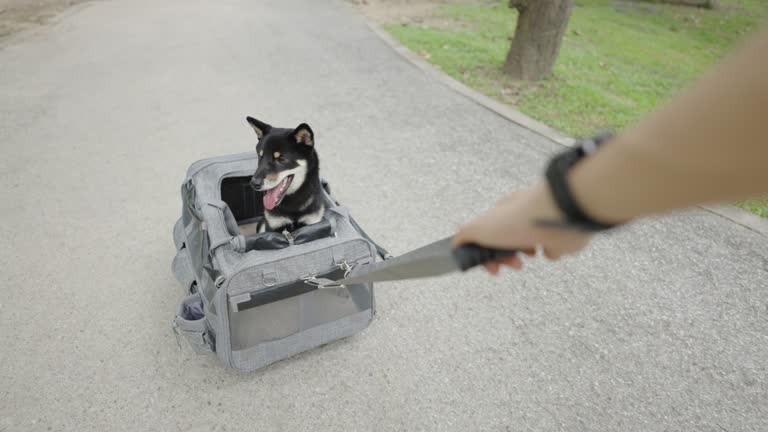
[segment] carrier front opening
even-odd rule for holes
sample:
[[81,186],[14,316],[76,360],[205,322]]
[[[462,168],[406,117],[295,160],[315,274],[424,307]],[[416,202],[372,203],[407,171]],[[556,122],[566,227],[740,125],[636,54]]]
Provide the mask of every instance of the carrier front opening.
[[285,233],[269,232],[258,233],[259,223],[264,215],[263,193],[255,190],[250,186],[251,176],[234,176],[221,179],[221,200],[227,204],[233,215],[237,224],[237,228],[228,226],[229,233],[234,236],[241,234],[245,236],[245,251],[256,250],[268,250],[285,248],[293,244],[297,245],[306,243],[316,240],[334,236],[334,227],[328,219],[324,218],[319,222],[311,225],[294,227]]
[[221,183],[221,200],[227,203],[235,218],[239,225],[251,222],[255,219],[262,216],[264,211],[262,197],[262,192],[254,190],[250,185],[251,176],[225,177]]

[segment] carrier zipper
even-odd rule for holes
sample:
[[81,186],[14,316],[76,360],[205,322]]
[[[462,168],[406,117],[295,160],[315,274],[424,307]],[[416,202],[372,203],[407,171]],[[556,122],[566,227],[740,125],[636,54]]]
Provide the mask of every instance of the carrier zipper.
[[286,283],[276,285],[262,289],[229,297],[230,307],[232,312],[238,312],[300,295],[317,290],[319,285],[310,281],[316,280],[318,276],[336,279],[346,276],[351,268],[347,262],[343,261],[342,263],[336,264],[330,268],[309,276]]
[[[279,260],[279,259],[267,262],[263,261],[262,252],[275,252],[273,251],[249,251],[244,259],[240,260],[231,270],[229,274],[229,278],[240,272],[242,269],[253,266],[255,260],[257,265],[271,264]],[[291,246],[292,247],[301,247],[321,244],[322,248],[317,247],[317,250],[324,249],[341,245],[351,242],[361,242],[369,244],[366,240],[358,238],[354,239],[345,238],[341,239],[337,237],[327,237],[304,244]],[[248,254],[254,254],[249,256]]]

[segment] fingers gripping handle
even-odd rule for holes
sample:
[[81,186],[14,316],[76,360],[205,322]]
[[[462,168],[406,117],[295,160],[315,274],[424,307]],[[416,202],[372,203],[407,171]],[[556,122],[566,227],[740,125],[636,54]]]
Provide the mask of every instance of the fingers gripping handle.
[[459,267],[463,271],[468,270],[478,265],[512,256],[519,252],[516,250],[496,249],[483,247],[475,244],[466,244],[457,248],[453,251],[453,255]]

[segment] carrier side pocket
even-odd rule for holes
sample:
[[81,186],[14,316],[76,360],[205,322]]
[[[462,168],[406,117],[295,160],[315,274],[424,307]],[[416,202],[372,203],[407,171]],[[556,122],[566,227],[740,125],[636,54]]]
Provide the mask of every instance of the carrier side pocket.
[[175,224],[173,230],[173,238],[176,249],[178,250],[184,247],[185,240],[185,232],[183,222],[183,218],[179,218]]
[[196,280],[191,261],[190,260],[187,248],[184,245],[177,253],[172,262],[172,270],[176,278],[185,290],[185,294],[193,294],[196,290]]
[[173,322],[173,328],[175,333],[184,337],[196,353],[204,353],[213,352],[215,346],[213,336],[206,323],[202,300],[199,294],[193,294],[184,298],[177,308],[176,316]]

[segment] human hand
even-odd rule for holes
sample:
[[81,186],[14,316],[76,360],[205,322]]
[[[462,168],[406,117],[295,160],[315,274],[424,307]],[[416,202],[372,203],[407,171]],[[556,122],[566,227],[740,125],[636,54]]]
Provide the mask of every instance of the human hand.
[[[462,226],[454,237],[454,247],[469,243],[475,243],[482,246],[509,249],[516,249],[530,256],[536,255],[536,248],[540,247],[547,258],[555,260],[562,256],[578,252],[588,244],[591,237],[590,233],[575,229],[547,226],[537,223],[542,221],[555,222],[562,221],[562,215],[552,199],[548,188],[543,183],[526,190],[512,193],[499,201],[496,206],[484,214]],[[519,270],[524,266],[518,254],[504,259],[484,264],[487,271],[494,275],[498,273],[503,264]]]

